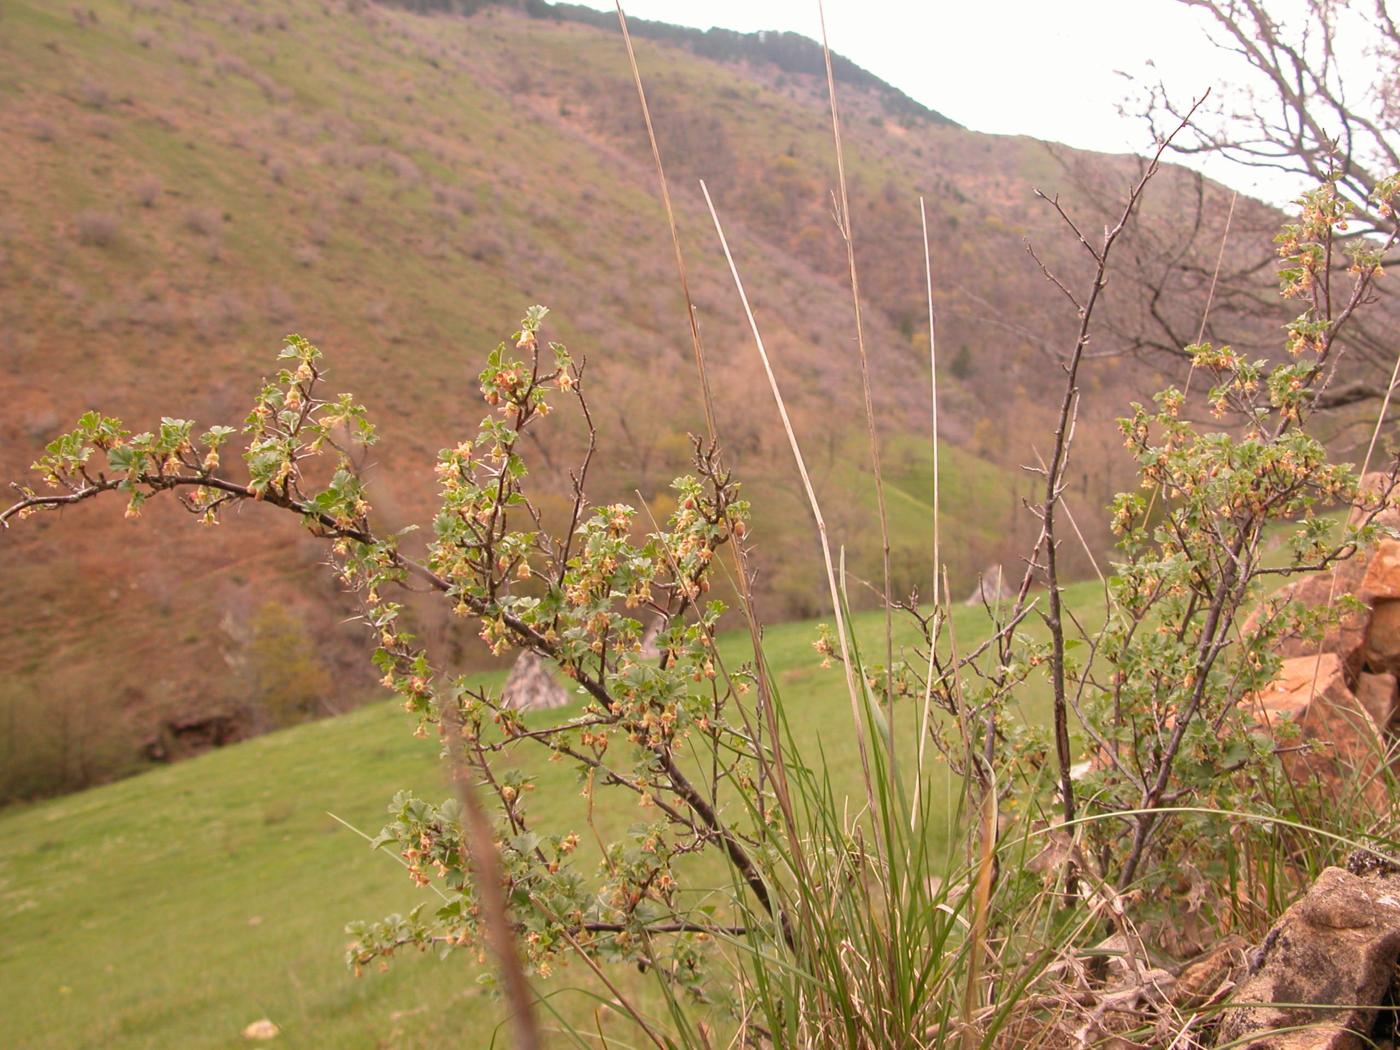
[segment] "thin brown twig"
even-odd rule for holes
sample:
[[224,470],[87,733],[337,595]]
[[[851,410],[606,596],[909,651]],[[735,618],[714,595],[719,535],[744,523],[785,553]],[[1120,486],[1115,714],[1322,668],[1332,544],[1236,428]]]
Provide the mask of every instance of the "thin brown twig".
[[[1045,498],[1040,510],[1046,562],[1045,567],[1049,606],[1046,621],[1051,637],[1053,708],[1053,729],[1065,824],[1074,823],[1076,809],[1069,737],[1065,674],[1066,661],[1062,601],[1058,576],[1055,513],[1062,495],[1061,481],[1069,454],[1070,423],[1078,395],[1078,371],[1089,342],[1094,311],[1107,282],[1107,271],[1112,249],[1131,218],[1149,181],[1159,171],[1160,159],[1174,137],[1184,128],[1205,98],[1203,94],[1172,134],[1163,140],[1132,190],[1115,226],[1106,230],[1099,250],[1089,249],[1097,264],[1088,296],[1079,311],[1079,329],[1065,368],[1066,378],[1049,464],[1045,472]],[[1082,243],[1082,234],[1070,223]],[[1056,202],[1056,210],[1065,215]]]

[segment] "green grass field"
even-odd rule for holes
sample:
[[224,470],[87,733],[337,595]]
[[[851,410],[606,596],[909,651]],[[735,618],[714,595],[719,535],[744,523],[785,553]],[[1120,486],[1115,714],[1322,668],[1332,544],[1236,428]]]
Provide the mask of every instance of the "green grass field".
[[[391,794],[406,786],[434,799],[447,794],[432,744],[412,738],[408,720],[394,704],[383,701],[342,717],[287,730],[94,790],[0,813],[0,1009],[8,1048],[243,1046],[242,1028],[265,1016],[283,1028],[278,1045],[313,1047],[418,1047],[487,1045],[500,1012],[464,958],[401,957],[388,973],[370,972],[356,980],[343,967],[344,922],[408,910],[420,898],[391,855],[375,852],[334,817],[373,834]],[[856,757],[840,670],[822,670],[811,648],[813,623],[773,626],[765,644],[799,743],[810,760],[819,742],[835,781],[854,787]],[[570,967],[550,983],[555,1003],[574,1020],[584,1017],[591,1003],[572,987],[587,986],[582,966]],[[571,768],[540,762],[538,796],[575,797]],[[959,607],[954,624],[959,639],[974,639],[988,629],[982,610]],[[721,643],[727,661],[748,657],[746,636],[730,634]],[[859,618],[859,634],[872,649],[881,633],[880,615]],[[1082,584],[1072,590],[1076,606],[1094,608],[1097,585]],[[1043,718],[1044,697],[1031,695],[1023,716]],[[604,823],[631,821],[631,813],[608,813]],[[629,972],[629,988],[645,984]]]

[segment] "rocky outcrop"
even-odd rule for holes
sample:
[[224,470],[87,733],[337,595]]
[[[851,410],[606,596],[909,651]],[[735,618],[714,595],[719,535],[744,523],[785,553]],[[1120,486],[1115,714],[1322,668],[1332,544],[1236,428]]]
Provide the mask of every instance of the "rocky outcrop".
[[533,652],[522,650],[503,688],[502,695],[504,706],[518,710],[541,710],[561,707],[569,702],[571,696],[553,677],[544,661]]
[[1217,1031],[1215,1046],[1237,1045],[1262,1050],[1358,1050],[1375,1045],[1391,1031],[1390,1006],[1394,1001],[1397,964],[1400,960],[1400,878],[1392,864],[1353,865],[1362,875],[1338,868],[1327,868],[1304,898],[1291,905],[1250,958],[1248,971],[1237,987]]
[[1355,692],[1358,700],[1385,739],[1395,734],[1397,710],[1400,706],[1397,695],[1397,676],[1389,673],[1376,674],[1360,672]]
[[[1281,721],[1296,723],[1302,738],[1280,747],[1284,765],[1296,783],[1316,778],[1335,795],[1359,789],[1374,804],[1386,803],[1382,768],[1393,752],[1400,723],[1400,541],[1385,539],[1326,571],[1296,578],[1260,603],[1241,628],[1245,636],[1266,627],[1291,606],[1327,607],[1353,595],[1363,603],[1326,629],[1321,640],[1287,633],[1274,643],[1275,652],[1284,659],[1278,679],[1252,699],[1257,718],[1277,734]],[[1400,508],[1388,507],[1375,520],[1392,529],[1400,526]],[[1361,488],[1374,499],[1384,479],[1370,474]]]
[[1005,577],[1003,567],[999,564],[988,566],[979,576],[977,586],[965,601],[965,605],[993,605],[1016,596]]
[[[1364,558],[1359,555],[1338,564],[1328,571],[1305,575],[1294,579],[1262,601],[1242,626],[1246,636],[1283,613],[1291,605],[1325,608],[1358,591],[1367,566]],[[1368,618],[1364,611],[1350,611],[1335,624],[1328,626],[1321,641],[1320,652],[1338,654],[1351,681],[1361,671],[1363,664],[1361,651],[1365,640]],[[1276,652],[1285,659],[1319,654],[1319,641],[1290,634],[1279,639],[1274,646]]]
[[1360,652],[1363,665],[1371,672],[1392,675],[1400,674],[1400,541],[1386,540],[1380,543],[1370,559],[1357,589],[1357,596],[1370,605],[1370,613]]
[[[1386,750],[1385,738],[1363,702],[1348,687],[1341,658],[1335,652],[1286,659],[1277,680],[1254,697],[1254,711],[1258,721],[1280,738],[1280,723],[1285,720],[1297,726],[1302,740],[1295,742],[1281,740],[1281,760],[1291,779],[1299,785],[1315,779],[1335,798],[1358,789],[1374,805],[1384,805],[1386,787],[1379,774]],[[1372,705],[1394,704],[1394,677],[1369,675],[1372,687],[1370,697]],[[1385,679],[1390,679],[1388,697],[1377,696],[1385,685]]]
[[155,762],[172,762],[182,760],[254,736],[251,720],[245,711],[232,710],[170,718],[162,721],[155,735],[143,742],[143,752],[148,759]]

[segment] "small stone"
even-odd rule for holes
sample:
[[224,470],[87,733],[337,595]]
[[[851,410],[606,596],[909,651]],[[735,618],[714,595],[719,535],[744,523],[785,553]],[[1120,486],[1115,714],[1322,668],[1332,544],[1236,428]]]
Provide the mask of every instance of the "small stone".
[[966,605],[995,605],[1014,597],[1015,593],[1006,579],[1003,568],[999,563],[988,567],[980,574],[977,586],[965,601]]
[[269,1019],[265,1018],[253,1022],[244,1028],[242,1034],[245,1039],[252,1041],[265,1041],[275,1039],[280,1033],[279,1027]]
[[1208,1001],[1227,982],[1243,971],[1249,946],[1242,937],[1230,933],[1209,949],[1182,967],[1170,995],[1171,1004],[1178,1009],[1194,1008]]
[[667,623],[667,618],[659,615],[654,617],[645,631],[641,640],[641,649],[639,656],[643,659],[653,663],[661,658],[661,652],[658,642],[659,634],[665,627]]

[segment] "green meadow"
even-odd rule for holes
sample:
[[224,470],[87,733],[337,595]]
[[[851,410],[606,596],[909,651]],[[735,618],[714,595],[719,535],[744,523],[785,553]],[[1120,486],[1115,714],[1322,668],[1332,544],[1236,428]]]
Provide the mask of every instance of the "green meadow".
[[[501,1013],[479,976],[486,970],[467,957],[400,957],[387,973],[372,970],[355,979],[343,965],[346,921],[406,911],[422,899],[390,853],[372,851],[356,832],[376,833],[393,792],[406,787],[432,799],[447,794],[434,743],[413,738],[408,717],[388,701],[371,703],[347,715],[275,733],[100,788],[0,813],[0,1006],[6,1046],[24,1048],[197,1048],[247,1045],[241,1029],[265,1016],[281,1027],[278,1045],[293,1047],[428,1047],[490,1044]],[[858,759],[840,668],[822,669],[812,646],[816,624],[797,621],[768,628],[764,647],[803,759],[822,758],[835,783],[854,790]],[[575,964],[541,987],[572,1023],[606,1024],[584,967]],[[541,798],[576,798],[571,767],[542,761],[534,768]],[[958,606],[953,635],[971,643],[990,628],[983,609]],[[881,614],[860,614],[857,631],[873,660],[884,631]],[[730,633],[720,643],[727,664],[753,658],[746,634]],[[597,815],[603,831],[633,821],[632,803],[613,798],[615,808]],[[1072,603],[1092,617],[1100,592],[1096,583],[1071,588]],[[1045,717],[1045,697],[1033,689],[1020,714],[1031,721]],[[646,979],[627,973],[627,987],[646,991]],[[896,708],[896,732],[914,710]],[[913,630],[896,630],[907,643]],[[928,847],[946,850],[947,838]]]

